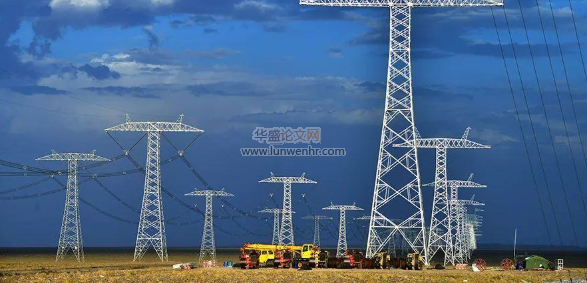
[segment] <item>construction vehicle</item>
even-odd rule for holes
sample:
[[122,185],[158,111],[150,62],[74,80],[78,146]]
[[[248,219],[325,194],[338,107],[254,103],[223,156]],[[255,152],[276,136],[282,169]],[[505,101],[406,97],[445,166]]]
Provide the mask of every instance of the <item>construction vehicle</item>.
[[292,267],[301,268],[302,266],[309,267],[317,267],[322,268],[327,266],[328,256],[328,252],[320,250],[319,246],[311,244],[306,244],[299,246],[276,245],[266,244],[261,244],[245,243],[241,249],[241,256],[240,260],[241,268],[246,269],[252,269],[262,267],[275,267],[288,268]]
[[406,269],[409,270],[421,270],[423,265],[423,263],[419,254],[420,253],[408,253],[407,258],[407,264]]
[[373,268],[378,269],[386,269],[393,268],[398,269],[417,270],[421,270],[423,265],[421,258],[418,253],[409,253],[406,258],[396,258],[385,252],[381,252],[376,254],[373,260]]

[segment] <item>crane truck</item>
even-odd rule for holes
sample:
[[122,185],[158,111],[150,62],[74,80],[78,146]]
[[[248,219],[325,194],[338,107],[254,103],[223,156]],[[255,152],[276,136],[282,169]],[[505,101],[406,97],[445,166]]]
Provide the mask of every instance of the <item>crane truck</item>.
[[294,267],[301,268],[305,266],[322,268],[327,266],[328,256],[328,252],[320,249],[319,245],[307,244],[299,246],[280,245],[249,243],[245,243],[241,249],[240,265],[242,269],[253,269],[261,267],[276,267],[287,268]]

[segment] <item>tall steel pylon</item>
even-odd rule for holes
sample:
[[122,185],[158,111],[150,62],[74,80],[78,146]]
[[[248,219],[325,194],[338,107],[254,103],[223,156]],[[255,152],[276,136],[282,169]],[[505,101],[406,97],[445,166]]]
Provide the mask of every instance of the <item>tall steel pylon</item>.
[[[466,259],[464,258],[462,253],[459,252],[462,236],[459,231],[460,224],[459,215],[460,204],[459,206],[458,190],[461,188],[486,188],[486,186],[472,181],[473,175],[472,173],[467,180],[448,180],[446,185],[450,188],[449,209],[449,225],[450,229],[447,235],[447,251],[445,254],[445,263],[450,262],[452,265],[466,263]],[[422,186],[430,186],[434,187],[436,183],[431,183],[425,184]]]
[[339,216],[339,233],[337,249],[337,258],[341,258],[341,257],[345,256],[347,248],[346,225],[346,211],[349,210],[363,210],[363,209],[354,205],[337,205],[331,204],[330,206],[322,208],[325,210],[339,210],[340,215]]
[[416,140],[400,144],[394,144],[394,147],[410,147],[415,146],[419,148],[432,148],[436,150],[436,161],[433,202],[430,229],[429,227],[428,250],[427,254],[430,261],[439,249],[445,253],[445,265],[450,257],[448,255],[453,254],[453,246],[451,242],[449,233],[451,230],[449,218],[449,212],[450,206],[447,183],[447,153],[448,149],[486,149],[491,147],[489,146],[468,140],[468,135],[471,127],[468,127],[460,139],[454,138],[420,138],[418,134]]
[[226,192],[222,190],[195,190],[195,191],[185,194],[187,196],[204,196],[206,201],[205,214],[205,218],[199,257],[199,262],[205,261],[209,261],[216,262],[215,239],[214,235],[213,222],[213,197],[231,197],[235,195]]
[[147,132],[147,156],[146,160],[144,192],[139,223],[134,256],[134,260],[140,260],[152,245],[162,261],[168,261],[168,256],[166,242],[164,219],[161,194],[160,150],[160,140],[162,132],[189,132],[202,133],[203,131],[197,128],[183,124],[183,113],[176,122],[133,122],[127,114],[126,117],[126,122],[122,124],[106,129],[106,133],[113,132]]
[[284,183],[284,194],[281,225],[279,236],[279,243],[283,245],[294,245],[294,238],[293,227],[292,214],[291,189],[291,183],[299,183],[314,184],[318,182],[305,178],[305,173],[302,174],[301,177],[277,177],[271,172],[270,177],[259,181],[261,183]]
[[270,208],[266,208],[258,212],[261,213],[272,213],[274,216],[273,224],[272,243],[274,245],[281,244],[279,241],[280,224],[280,220],[279,220],[282,209],[276,208],[268,209]]
[[[390,38],[387,83],[385,106],[377,167],[367,249],[367,257],[372,258],[375,254],[383,249],[395,233],[399,232],[412,248],[421,254],[425,263],[428,264],[426,236],[420,184],[420,179],[417,155],[417,149],[415,145],[401,150],[391,148],[391,144],[398,143],[414,142],[416,137],[413,107],[411,59],[411,8],[416,7],[459,7],[482,6],[503,6],[503,0],[300,0],[300,5],[351,7],[384,7],[390,9]],[[391,221],[392,218],[403,218],[399,223]],[[408,238],[409,234],[414,234],[416,238]],[[389,228],[394,228],[390,235]],[[416,229],[418,233],[411,233]]]
[[457,217],[458,226],[456,239],[455,244],[455,254],[456,258],[463,262],[459,263],[466,263],[470,259],[472,247],[475,236],[475,223],[472,223],[472,219],[468,217],[467,206],[483,206],[486,204],[475,201],[473,198],[469,200],[464,200],[460,199],[456,201],[457,205],[456,208],[458,212]]
[[319,246],[320,246],[320,220],[331,220],[334,218],[330,217],[321,215],[308,215],[310,216],[303,217],[303,219],[312,220],[314,220],[314,227],[313,244]]
[[84,256],[82,236],[79,209],[79,197],[77,173],[78,165],[80,161],[100,161],[98,162],[110,161],[109,159],[96,155],[95,150],[90,153],[58,153],[52,150],[52,154],[35,159],[38,161],[68,161],[68,177],[67,181],[65,205],[59,241],[56,258],[56,261],[63,260],[70,249],[78,261],[84,261]]

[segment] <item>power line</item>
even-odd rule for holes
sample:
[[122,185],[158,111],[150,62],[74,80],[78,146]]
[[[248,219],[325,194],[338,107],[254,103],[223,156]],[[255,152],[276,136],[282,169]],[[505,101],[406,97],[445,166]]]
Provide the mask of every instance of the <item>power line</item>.
[[[501,54],[503,61],[509,87],[515,111],[515,112],[523,142],[529,166],[531,174],[534,187],[538,200],[543,221],[544,226],[547,232],[548,238],[552,246],[552,239],[548,227],[546,219],[546,215],[539,191],[537,182],[536,175],[533,168],[531,158],[521,120],[515,97],[513,86],[506,59],[501,38],[497,24],[493,7],[491,7],[491,12],[498,41],[500,48]],[[559,239],[563,239],[560,236],[560,231],[559,234]]]
[[[552,5],[552,1],[548,0],[551,13],[553,20],[554,27],[562,63],[567,87],[567,91],[568,91],[575,123],[579,140],[579,144],[581,149],[584,163],[587,167],[587,155],[586,155],[582,138],[580,127],[579,127],[575,104],[572,91],[571,89],[567,66],[565,58],[563,54],[562,47],[558,30],[556,18],[554,12]],[[564,126],[567,138],[567,144],[569,148],[571,155],[574,170],[580,196],[583,207],[583,211],[587,219],[587,204],[586,206],[583,190],[579,176],[572,148],[569,134],[567,128],[566,122],[565,121]],[[583,60],[581,48],[579,42],[579,48],[581,56],[581,62],[583,65],[583,69],[585,73],[585,66]],[[572,15],[573,21],[575,25],[575,32],[577,32],[575,23],[574,19],[574,15]],[[578,39],[578,33],[577,36],[577,41]],[[587,76],[586,79],[587,82]]]

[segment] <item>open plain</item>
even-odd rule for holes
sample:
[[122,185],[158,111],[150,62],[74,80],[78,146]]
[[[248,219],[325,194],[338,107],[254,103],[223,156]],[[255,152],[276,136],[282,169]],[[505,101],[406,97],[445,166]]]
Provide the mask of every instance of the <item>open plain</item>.
[[[315,269],[307,271],[276,269],[243,270],[235,268],[199,268],[192,270],[172,270],[171,266],[175,263],[197,261],[196,251],[170,251],[169,262],[161,262],[152,252],[139,262],[132,262],[132,252],[103,252],[87,252],[85,262],[79,263],[73,260],[71,256],[62,262],[55,262],[54,255],[48,252],[11,253],[0,255],[0,282],[158,282],[313,282],[420,282],[473,283],[514,282],[518,283],[533,282],[557,282],[569,280],[569,276],[574,280],[587,279],[587,269],[571,268],[562,272],[547,271],[541,272],[517,271],[501,271],[497,265],[490,266],[488,270],[483,272],[473,272],[469,270],[430,270],[416,271],[394,270],[359,270]],[[236,251],[219,253],[218,260],[220,264],[225,261],[237,261],[238,257]]]

